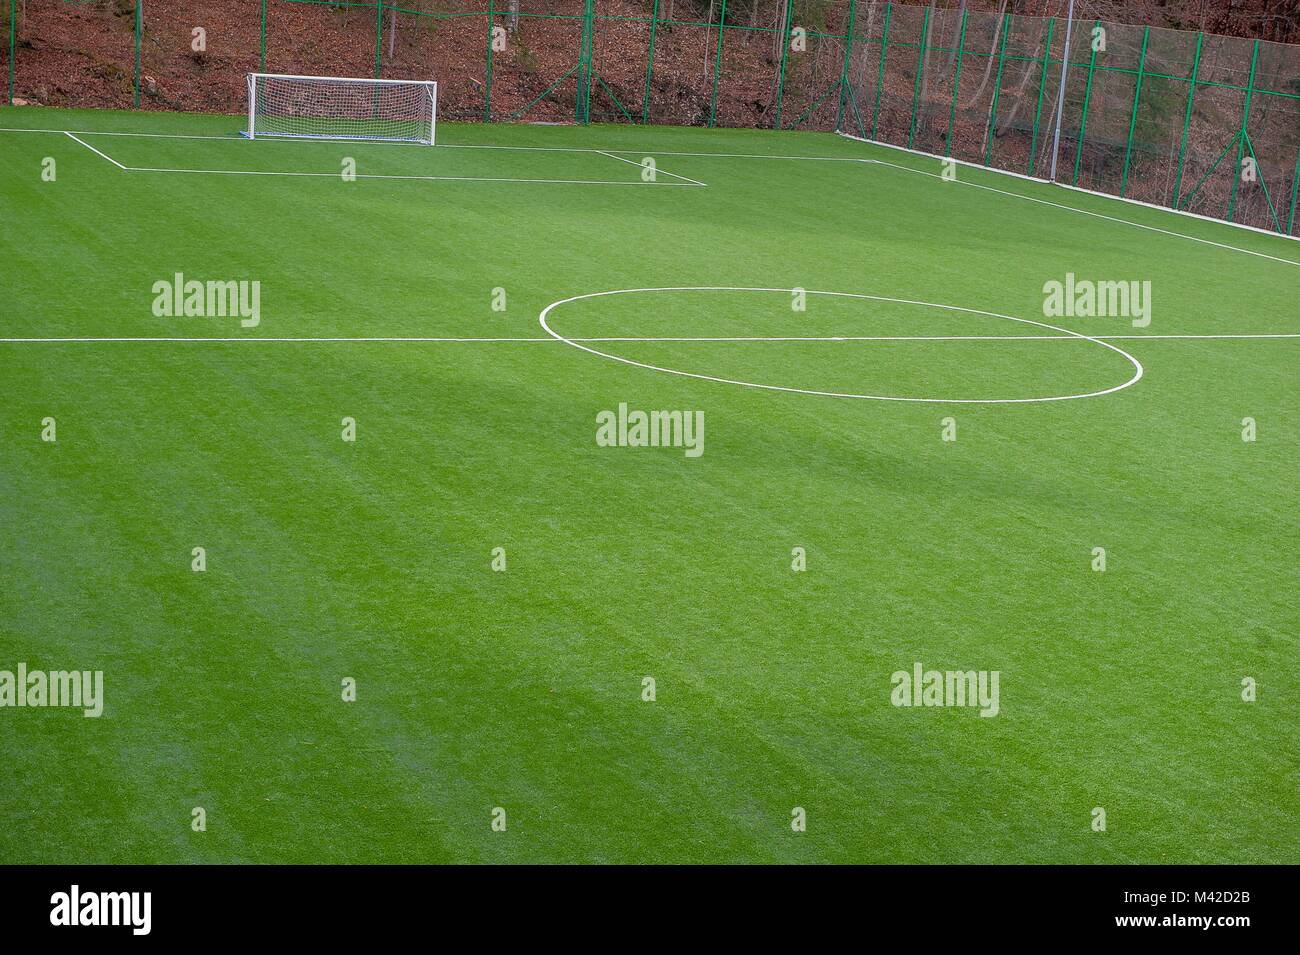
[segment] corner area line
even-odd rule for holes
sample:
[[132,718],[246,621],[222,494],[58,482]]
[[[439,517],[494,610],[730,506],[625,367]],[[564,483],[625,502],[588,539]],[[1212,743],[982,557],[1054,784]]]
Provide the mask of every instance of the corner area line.
[[85,147],[122,170],[129,171],[128,168],[97,148],[92,146],[69,131],[64,131],[67,136]]

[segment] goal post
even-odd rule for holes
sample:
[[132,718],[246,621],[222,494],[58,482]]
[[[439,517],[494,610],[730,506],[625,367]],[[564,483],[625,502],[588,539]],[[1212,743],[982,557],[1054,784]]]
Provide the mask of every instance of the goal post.
[[358,78],[251,73],[247,75],[248,107],[248,127],[243,134],[248,138],[277,137],[408,142],[434,145],[437,108],[437,82],[431,81]]

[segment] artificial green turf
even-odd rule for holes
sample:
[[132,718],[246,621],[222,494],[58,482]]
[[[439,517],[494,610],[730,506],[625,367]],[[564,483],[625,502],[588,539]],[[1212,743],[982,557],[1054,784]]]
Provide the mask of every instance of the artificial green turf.
[[[1300,339],[1116,341],[1145,366],[1141,382],[1101,398],[1005,405],[883,403],[753,389],[631,367],[555,341],[351,343],[0,343],[0,668],[103,669],[108,704],[98,720],[68,710],[0,709],[0,860],[18,862],[441,861],[1293,862],[1297,856],[1297,464],[1300,460]],[[971,169],[943,183],[936,161],[819,134],[683,129],[440,126],[442,144],[550,147],[491,150],[237,140],[236,117],[0,109],[0,126],[225,137],[219,140],[81,136],[128,167],[318,173],[312,176],[123,171],[62,133],[0,131],[0,281],[4,337],[545,337],[537,313],[556,300],[599,290],[671,286],[805,287],[959,306],[1097,334],[1300,333],[1300,245],[1276,238]],[[1097,343],[1074,341],[616,343],[594,347],[675,370],[795,388],[954,398],[1050,396],[1119,385],[1132,367]],[[679,292],[613,296],[557,307],[552,327],[567,337],[1051,334],[990,316],[813,295],[799,314],[784,293]],[[1116,318],[1043,319],[1043,283],[1066,274],[1154,283],[1151,327]],[[262,282],[262,322],[153,316],[151,285],[174,275]],[[596,446],[596,414],[629,406],[705,412],[705,453]],[[891,673],[925,667],[1001,671],[1001,712],[891,706]],[[589,180],[583,183],[337,178],[343,156],[364,175]],[[706,186],[639,183],[641,158]],[[357,419],[357,443],[340,441],[341,417]],[[57,418],[57,443],[39,440],[43,417]],[[807,548],[808,571],[791,572],[791,548]],[[207,548],[207,572],[190,571],[192,547]],[[358,680],[358,702],[340,701],[342,678]],[[192,807],[207,809],[207,832],[190,831]],[[827,157],[871,163],[672,153]],[[807,832],[790,830],[793,806],[808,810]],[[1108,549],[1106,573],[1089,568],[1094,546]],[[1240,700],[1244,676],[1258,680],[1258,701]],[[957,418],[958,441],[939,440],[946,416]],[[1257,419],[1258,441],[1241,441],[1243,417]],[[658,681],[655,703],[640,700],[645,675]],[[57,160],[57,182],[39,178],[45,156]],[[1095,806],[1107,810],[1107,832],[1089,828]],[[506,548],[507,571],[491,571],[494,547]],[[496,806],[507,809],[506,832],[489,827]]]

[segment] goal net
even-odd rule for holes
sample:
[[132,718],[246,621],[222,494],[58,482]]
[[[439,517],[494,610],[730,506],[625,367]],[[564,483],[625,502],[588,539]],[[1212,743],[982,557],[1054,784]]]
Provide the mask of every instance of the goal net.
[[436,122],[437,83],[428,81],[349,78],[252,73],[248,74],[248,128],[244,134],[251,139],[261,136],[413,142],[433,145]]

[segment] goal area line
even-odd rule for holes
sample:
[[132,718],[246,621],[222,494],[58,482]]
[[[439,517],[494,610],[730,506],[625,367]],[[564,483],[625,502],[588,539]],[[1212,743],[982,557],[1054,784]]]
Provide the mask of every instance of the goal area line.
[[[639,177],[615,180],[579,178],[512,177],[407,174],[353,173],[351,178],[375,180],[448,182],[492,182],[544,184],[707,187],[707,183],[656,167],[652,178]],[[341,172],[210,169],[202,168],[137,166],[127,165],[79,137],[112,134],[89,131],[0,128],[0,131],[61,133],[123,171],[164,174],[243,175],[249,176],[338,179]],[[646,168],[644,163],[613,155],[612,151],[592,149],[580,152],[596,155],[641,169]],[[224,142],[250,142],[239,137],[184,137]],[[368,141],[355,141],[365,145],[403,145],[395,142],[375,143]],[[318,141],[322,140],[266,139],[258,141]],[[658,176],[669,176],[673,181],[667,182],[659,181]],[[329,140],[336,143],[354,142],[354,140]],[[149,134],[121,134],[145,137]]]

